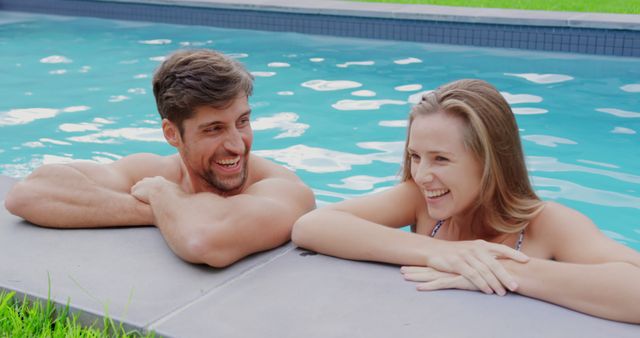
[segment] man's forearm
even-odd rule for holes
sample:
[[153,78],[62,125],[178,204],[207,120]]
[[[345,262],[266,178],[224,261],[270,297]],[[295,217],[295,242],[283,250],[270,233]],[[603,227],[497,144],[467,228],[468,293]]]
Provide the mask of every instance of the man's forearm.
[[65,228],[143,225],[152,224],[153,219],[150,207],[127,193],[117,191],[101,186],[90,179],[80,171],[74,168],[60,165],[46,168],[44,173],[38,173],[33,177],[16,184],[8,194],[4,204],[10,212],[40,226]]
[[513,273],[519,284],[518,293],[560,305],[589,314],[609,319],[628,322],[640,323],[640,309],[637,305],[640,301],[640,268],[624,262],[617,262],[601,264],[576,264],[537,259],[533,259],[529,262],[524,264],[508,261],[503,262],[509,272]]

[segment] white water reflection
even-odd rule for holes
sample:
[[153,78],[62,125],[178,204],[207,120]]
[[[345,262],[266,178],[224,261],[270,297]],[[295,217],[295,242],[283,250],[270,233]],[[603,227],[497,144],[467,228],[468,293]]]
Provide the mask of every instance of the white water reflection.
[[543,101],[542,97],[534,95],[528,94],[512,94],[508,92],[500,92],[500,93],[505,99],[509,104],[530,103],[538,103]]
[[380,126],[387,127],[407,127],[408,125],[408,121],[406,120],[387,120],[385,121],[381,121],[377,124]]
[[150,40],[141,40],[137,42],[141,44],[152,45],[162,45],[171,44],[172,42],[172,40],[168,39],[154,39]]
[[613,115],[618,117],[627,118],[640,118],[640,113],[638,112],[634,112],[613,108],[599,108],[595,110],[597,111]]
[[66,132],[77,132],[92,131],[96,131],[100,130],[101,124],[97,123],[91,123],[84,122],[80,123],[66,123],[59,125],[59,129]]
[[409,58],[397,60],[394,60],[394,63],[399,65],[403,65],[415,63],[422,63],[422,60],[417,58],[411,57]]
[[559,83],[575,79],[571,76],[560,74],[550,74],[528,73],[504,73],[504,75],[510,76],[519,77],[534,83],[541,84],[550,84]]
[[123,95],[113,95],[112,97],[111,95],[108,101],[113,103],[125,101],[130,99],[130,97]]
[[40,138],[39,141],[43,143],[49,143],[57,145],[71,145],[71,143],[64,141],[57,140],[49,138]]
[[146,90],[143,88],[131,88],[127,90],[128,93],[138,95],[144,95],[146,94]]
[[279,62],[272,62],[267,65],[267,66],[273,68],[283,68],[290,67],[290,65],[289,63]]
[[526,156],[527,167],[531,173],[539,171],[544,172],[581,172],[605,176],[626,182],[640,184],[640,176],[609,170],[599,168],[595,168],[573,164],[565,163],[561,162],[557,159],[552,157],[534,156]]
[[611,133],[620,134],[630,134],[628,135],[636,134],[636,131],[632,129],[624,127],[615,127],[612,131],[611,129]]
[[80,136],[70,137],[66,139],[78,142],[103,144],[112,144],[122,141],[118,139],[122,139],[149,142],[165,142],[165,140],[161,128],[122,128],[118,129],[105,130],[101,132]]
[[368,90],[359,90],[351,93],[351,95],[361,97],[372,97],[376,96],[376,93],[374,91]]
[[310,147],[306,145],[300,144],[281,149],[265,150],[255,150],[254,153],[259,156],[269,158],[279,162],[284,163],[290,168],[294,170],[303,170],[315,173],[325,173],[345,171],[351,170],[352,166],[357,165],[366,165],[370,164],[374,161],[379,161],[387,163],[400,163],[402,156],[402,150],[405,142],[365,142],[357,144],[359,148],[377,150],[380,152],[364,154],[357,154],[332,150],[324,148]]
[[556,147],[560,144],[574,145],[578,143],[569,139],[558,137],[546,135],[526,135],[521,138],[533,142],[539,145],[551,147]]
[[395,176],[377,177],[365,175],[357,175],[341,179],[342,184],[328,184],[328,186],[335,188],[347,189],[352,190],[371,190],[375,185],[380,183],[397,181],[399,177]]
[[255,77],[271,77],[276,75],[276,72],[260,71],[254,71],[249,73]]
[[371,66],[375,64],[375,62],[373,61],[350,61],[352,62],[347,62],[340,64],[335,65],[340,68],[346,68],[350,66]]
[[355,88],[361,87],[362,84],[354,81],[342,80],[337,80],[331,81],[318,79],[314,80],[307,81],[301,84],[301,86],[309,88],[318,91],[334,91]]
[[42,63],[49,64],[59,64],[61,63],[66,64],[74,62],[70,59],[64,56],[57,55],[53,55],[40,59],[41,64]]
[[577,162],[585,163],[587,164],[591,164],[608,168],[618,169],[620,167],[616,165],[602,162],[587,160],[578,159]]
[[377,153],[367,154],[366,156],[373,160],[379,161],[387,163],[393,163],[400,164],[404,153],[404,149],[405,141],[397,141],[395,142],[363,142],[357,143],[357,146],[364,149],[377,150],[381,152]]
[[619,87],[623,90],[623,91],[635,93],[638,92],[640,92],[640,84],[630,84]]
[[409,84],[407,85],[397,86],[393,88],[397,91],[405,92],[410,91],[417,91],[422,89],[422,85],[418,84]]
[[5,125],[15,125],[26,124],[35,121],[35,120],[52,118],[62,113],[69,113],[85,111],[91,108],[87,106],[73,106],[62,109],[44,108],[34,108],[14,109],[4,112],[0,112],[0,126]]
[[608,191],[590,188],[571,182],[564,180],[533,176],[532,181],[538,195],[543,198],[552,199],[566,199],[598,205],[614,207],[623,207],[640,209],[640,198],[635,196]]
[[323,148],[311,147],[299,144],[284,149],[268,150],[259,150],[253,151],[256,155],[272,159],[279,162],[285,163],[291,168],[295,170],[303,170],[315,173],[327,173],[351,170],[353,165],[363,165],[370,164],[371,160],[365,156],[361,155],[331,150]]
[[59,69],[57,70],[52,70],[48,72],[48,74],[55,75],[62,75],[67,73],[67,70],[65,69]]
[[408,102],[396,100],[391,100],[385,99],[387,100],[341,100],[331,106],[335,109],[343,111],[369,110],[378,110],[381,106],[386,105],[404,105]]
[[512,112],[516,115],[537,115],[544,114],[548,113],[548,110],[540,108],[519,107],[515,108],[512,108]]
[[295,122],[300,118],[298,114],[290,112],[282,112],[270,117],[258,117],[255,121],[251,122],[251,126],[254,131],[273,129],[279,129],[285,131],[274,137],[276,139],[292,137],[298,137],[304,134],[305,130],[309,128],[308,124]]
[[245,53],[228,53],[226,55],[232,58],[239,59],[243,58],[247,58],[249,55]]

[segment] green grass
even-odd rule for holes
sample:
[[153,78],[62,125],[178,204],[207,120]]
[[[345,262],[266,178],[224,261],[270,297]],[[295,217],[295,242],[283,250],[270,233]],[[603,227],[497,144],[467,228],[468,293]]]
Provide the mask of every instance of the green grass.
[[451,6],[498,8],[521,9],[536,10],[559,11],[590,12],[613,13],[636,14],[640,14],[640,0],[353,0],[351,1],[372,2],[399,3],[406,4],[422,4]]
[[155,337],[153,333],[144,336],[136,331],[127,331],[121,324],[117,324],[112,320],[108,318],[103,319],[102,326],[98,327],[97,323],[87,327],[81,325],[78,321],[77,314],[70,314],[68,305],[61,309],[57,309],[54,303],[49,300],[47,302],[29,301],[26,297],[21,300],[15,299],[15,292],[0,292],[0,337],[52,337],[56,338],[81,337]]

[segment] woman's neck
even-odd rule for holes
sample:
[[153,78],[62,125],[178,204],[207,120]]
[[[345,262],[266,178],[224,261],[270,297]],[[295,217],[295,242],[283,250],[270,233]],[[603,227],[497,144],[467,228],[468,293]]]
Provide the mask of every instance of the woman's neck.
[[453,216],[449,219],[449,225],[452,231],[456,232],[459,240],[468,240],[481,239],[489,241],[494,241],[498,236],[499,238],[501,234],[489,226],[484,224],[482,214],[476,210]]

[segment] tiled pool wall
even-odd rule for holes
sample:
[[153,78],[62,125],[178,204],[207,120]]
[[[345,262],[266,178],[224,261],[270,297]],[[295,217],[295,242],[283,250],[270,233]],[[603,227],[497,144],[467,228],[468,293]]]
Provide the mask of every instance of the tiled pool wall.
[[0,0],[0,10],[29,12],[77,16],[89,16],[102,18],[157,22],[190,25],[201,25],[227,28],[293,32],[337,36],[476,46],[579,53],[588,54],[635,57],[640,57],[640,30],[579,28],[455,22],[383,18],[286,12],[237,9],[207,7],[188,7],[165,4],[134,3],[84,0]]

